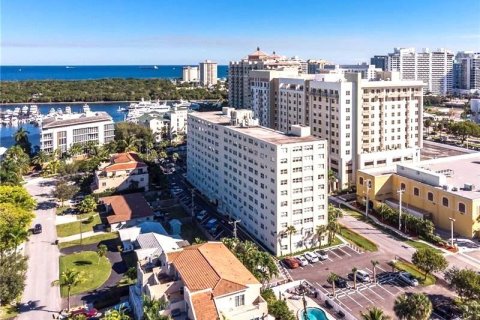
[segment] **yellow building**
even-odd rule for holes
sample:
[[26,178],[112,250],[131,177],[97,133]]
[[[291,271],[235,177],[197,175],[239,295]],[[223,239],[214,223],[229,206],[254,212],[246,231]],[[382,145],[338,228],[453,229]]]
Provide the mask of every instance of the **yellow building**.
[[439,229],[450,230],[451,226],[450,218],[454,218],[454,233],[464,237],[480,237],[480,153],[475,153],[424,161],[414,164],[398,164],[393,167],[376,168],[359,170],[357,174],[356,184],[357,188],[357,201],[365,203],[368,195],[370,209],[384,203],[398,210],[400,197],[402,202],[402,212],[430,218]]

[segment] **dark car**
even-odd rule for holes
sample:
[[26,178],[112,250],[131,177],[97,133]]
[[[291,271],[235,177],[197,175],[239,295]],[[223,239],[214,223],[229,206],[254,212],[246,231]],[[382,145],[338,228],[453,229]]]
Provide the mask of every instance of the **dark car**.
[[347,288],[348,286],[347,280],[343,278],[339,277],[335,280],[335,286],[338,288]]
[[40,224],[35,224],[35,225],[33,229],[33,234],[38,234],[42,233],[42,225]]

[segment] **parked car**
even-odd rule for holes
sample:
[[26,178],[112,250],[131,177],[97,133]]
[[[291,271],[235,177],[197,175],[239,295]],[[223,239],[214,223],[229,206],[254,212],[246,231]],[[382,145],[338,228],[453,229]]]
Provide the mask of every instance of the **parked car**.
[[323,250],[318,250],[316,253],[316,254],[320,260],[326,260],[328,259],[328,255],[327,251]]
[[202,220],[206,217],[207,211],[205,210],[203,210],[199,212],[196,217],[197,219],[197,220],[201,221]]
[[335,286],[338,288],[347,288],[348,286],[347,280],[345,278],[339,277],[335,280]]
[[38,234],[42,233],[42,225],[40,224],[35,224],[35,225],[33,229],[33,234]]
[[413,286],[418,286],[419,284],[417,279],[411,274],[409,272],[401,271],[398,275],[399,279],[400,279],[408,284],[408,285]]
[[[369,282],[370,280],[369,275],[366,271],[362,270],[358,270],[356,275],[357,281],[364,282]],[[349,279],[353,281],[354,279],[354,275],[353,273],[349,273],[348,276]]]
[[304,266],[308,265],[308,261],[302,256],[300,255],[293,258],[297,259],[300,265],[300,266]]
[[291,269],[295,269],[299,267],[299,263],[298,262],[295,258],[289,257],[290,258],[285,258],[282,260],[285,265],[289,268]]
[[304,257],[309,261],[307,262],[314,263],[319,261],[319,260],[318,256],[316,254],[309,252],[308,252],[304,254]]
[[215,226],[218,222],[216,218],[213,218],[209,220],[203,225],[208,229],[210,229]]
[[88,318],[94,317],[99,313],[97,309],[93,308],[89,309],[85,308],[82,308],[71,312],[70,315],[71,316],[83,315],[84,316]]

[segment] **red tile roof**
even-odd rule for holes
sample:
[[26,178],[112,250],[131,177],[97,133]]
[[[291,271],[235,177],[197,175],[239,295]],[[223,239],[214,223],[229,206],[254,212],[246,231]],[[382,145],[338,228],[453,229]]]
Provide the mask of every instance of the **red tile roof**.
[[215,305],[212,294],[211,292],[201,292],[203,293],[198,293],[191,296],[193,308],[194,313],[197,320],[215,320],[219,319],[218,311]]
[[123,222],[138,218],[148,217],[153,215],[153,211],[148,204],[144,197],[139,193],[132,193],[134,194],[119,195],[100,198],[100,201],[105,204],[110,206],[112,210],[106,219],[110,224],[114,223]]
[[121,153],[113,155],[111,160],[111,164],[110,164],[102,170],[106,172],[121,171],[128,170],[133,170],[137,168],[148,167],[140,158],[135,152],[124,152],[126,153]]

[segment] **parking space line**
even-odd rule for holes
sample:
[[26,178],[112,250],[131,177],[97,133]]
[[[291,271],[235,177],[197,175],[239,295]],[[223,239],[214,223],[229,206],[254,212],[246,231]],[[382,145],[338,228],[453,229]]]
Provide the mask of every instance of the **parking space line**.
[[342,259],[342,257],[337,254],[332,250],[329,251],[339,258]]
[[349,256],[352,256],[350,254],[345,251],[341,248],[339,247],[338,249],[343,252]]
[[368,287],[368,291],[369,290],[375,294],[377,296],[383,300],[384,300],[386,299],[374,291],[371,287]]
[[[372,305],[375,303],[371,300],[364,294],[361,292],[359,291],[357,292],[367,300],[372,303]],[[364,289],[369,289],[367,287]]]
[[388,293],[393,296],[395,296],[395,294],[394,294],[382,286],[383,285],[377,284],[378,287],[384,290]]
[[337,298],[333,299],[336,300],[337,300],[337,304],[338,304],[344,308],[348,309],[350,312],[351,310],[347,305],[343,303]]
[[384,272],[386,272],[386,270],[384,269],[379,265],[376,266],[378,267],[375,267]]
[[318,289],[320,289],[324,291],[325,293],[329,294],[329,291],[322,286],[317,282],[314,283],[320,288]]
[[362,308],[364,307],[349,295],[346,296],[353,301],[359,306]]

